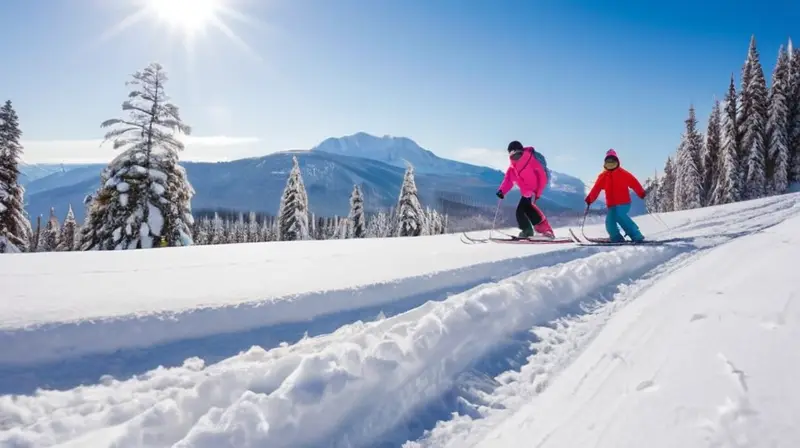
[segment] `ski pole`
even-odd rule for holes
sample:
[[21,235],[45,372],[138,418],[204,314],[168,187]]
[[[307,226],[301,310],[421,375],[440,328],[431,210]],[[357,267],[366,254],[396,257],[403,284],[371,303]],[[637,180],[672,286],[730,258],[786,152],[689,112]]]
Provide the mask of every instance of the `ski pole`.
[[499,211],[502,201],[502,199],[498,199],[498,201],[493,221],[491,231],[490,229],[489,238],[493,237],[492,236],[492,234],[495,230],[496,222],[498,217]]
[[590,205],[588,203],[585,209],[581,225],[581,233],[584,238],[587,238],[584,229],[588,214],[590,209]]
[[659,216],[651,211],[648,205],[645,202],[645,205],[647,212],[657,220],[666,228],[670,231],[672,231],[672,228]]

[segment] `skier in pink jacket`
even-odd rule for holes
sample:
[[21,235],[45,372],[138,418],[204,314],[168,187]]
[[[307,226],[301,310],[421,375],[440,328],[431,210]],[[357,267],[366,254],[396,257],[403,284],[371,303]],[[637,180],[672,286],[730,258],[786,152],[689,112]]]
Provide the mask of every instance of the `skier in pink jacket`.
[[535,156],[533,147],[525,147],[518,141],[512,141],[508,147],[510,165],[496,194],[502,200],[516,183],[522,196],[516,210],[516,217],[520,231],[519,238],[531,238],[534,234],[534,230],[546,237],[551,239],[555,237],[553,230],[542,211],[536,206],[535,201],[540,198],[548,182],[546,170]]

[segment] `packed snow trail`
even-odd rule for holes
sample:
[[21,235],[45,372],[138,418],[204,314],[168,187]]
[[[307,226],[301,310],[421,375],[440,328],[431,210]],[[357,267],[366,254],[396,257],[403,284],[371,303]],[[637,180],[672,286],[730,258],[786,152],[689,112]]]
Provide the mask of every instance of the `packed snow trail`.
[[491,406],[482,410],[485,418],[476,420],[461,416],[443,423],[417,443],[406,443],[406,447],[510,448],[517,447],[707,447],[800,447],[800,427],[796,425],[800,409],[800,387],[796,381],[800,358],[791,355],[800,339],[800,289],[796,266],[800,245],[800,218],[796,218],[693,257],[683,267],[643,290],[622,291],[611,306],[597,310],[591,319],[577,319],[552,329],[538,329],[548,350],[535,353],[519,373],[509,372],[500,381],[505,384],[482,399]]

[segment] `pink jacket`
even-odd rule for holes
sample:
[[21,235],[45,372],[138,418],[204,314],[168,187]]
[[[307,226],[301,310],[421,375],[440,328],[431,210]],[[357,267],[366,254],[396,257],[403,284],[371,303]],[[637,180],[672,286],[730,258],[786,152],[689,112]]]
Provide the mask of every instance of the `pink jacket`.
[[510,165],[500,186],[499,190],[505,195],[511,190],[514,184],[518,186],[523,197],[533,197],[538,200],[546,187],[547,181],[546,173],[543,167],[534,156],[534,148],[525,146],[523,154],[518,160],[514,160],[509,157]]

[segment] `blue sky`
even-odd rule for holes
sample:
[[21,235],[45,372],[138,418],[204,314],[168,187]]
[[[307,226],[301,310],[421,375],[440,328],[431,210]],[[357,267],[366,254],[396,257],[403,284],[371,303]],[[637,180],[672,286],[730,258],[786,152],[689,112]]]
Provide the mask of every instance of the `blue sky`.
[[441,156],[498,167],[506,164],[505,146],[512,138],[537,147],[547,156],[553,169],[591,180],[600,170],[605,149],[616,147],[624,165],[640,176],[651,175],[677,147],[689,104],[694,102],[703,128],[715,96],[722,98],[732,71],[738,81],[751,33],[755,34],[768,80],[779,48],[800,21],[800,3],[791,0],[751,2],[723,0],[654,2],[590,0],[435,0],[374,1],[370,0],[227,0],[227,6],[240,12],[248,21],[219,16],[248,48],[243,47],[212,26],[193,40],[193,51],[188,53],[182,35],[152,16],[108,37],[108,30],[141,7],[140,0],[22,0],[0,2],[0,20],[6,48],[0,78],[0,99],[11,98],[20,114],[27,162],[107,161],[114,155],[109,146],[98,148],[102,120],[120,116],[130,74],[157,59],[170,72],[169,93],[194,131],[184,160],[227,160],[293,148],[310,148],[327,137],[347,135],[360,131],[409,137]]

